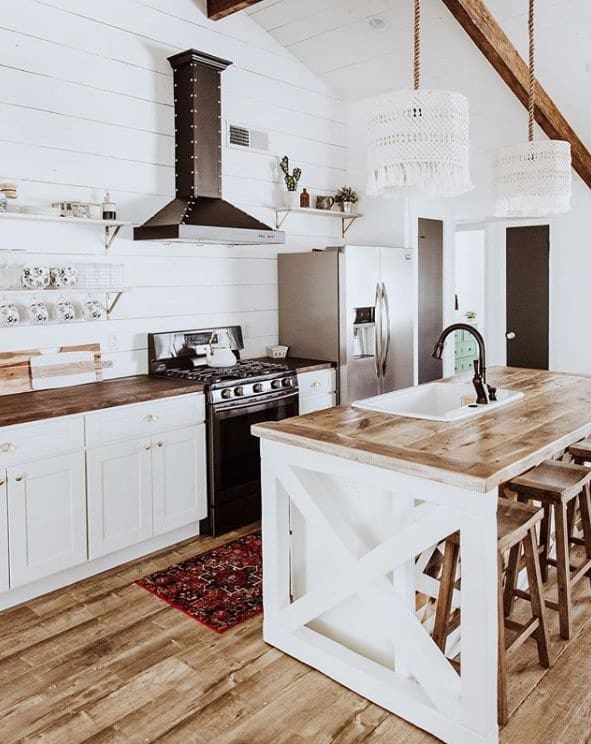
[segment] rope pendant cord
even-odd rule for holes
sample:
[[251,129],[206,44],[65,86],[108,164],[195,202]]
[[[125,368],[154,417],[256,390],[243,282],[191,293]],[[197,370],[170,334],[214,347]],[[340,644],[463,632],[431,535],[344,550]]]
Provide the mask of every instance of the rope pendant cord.
[[535,38],[534,15],[534,4],[535,0],[529,0],[528,24],[529,40],[529,108],[528,131],[528,138],[530,142],[534,142],[535,101],[536,93],[535,58]]
[[413,63],[414,89],[417,90],[420,88],[421,67],[421,40],[420,36],[421,26],[421,9],[420,0],[414,0],[414,58]]

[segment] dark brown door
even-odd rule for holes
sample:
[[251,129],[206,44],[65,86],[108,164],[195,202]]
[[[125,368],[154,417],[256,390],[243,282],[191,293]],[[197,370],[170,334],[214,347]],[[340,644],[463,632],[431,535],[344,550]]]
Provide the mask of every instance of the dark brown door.
[[506,250],[506,268],[507,362],[508,366],[538,369],[549,369],[549,226],[527,226],[507,229]]
[[418,361],[419,365],[418,376],[420,384],[442,378],[442,362],[432,358],[433,347],[443,328],[443,225],[442,221],[420,218],[418,226],[419,233],[418,252]]

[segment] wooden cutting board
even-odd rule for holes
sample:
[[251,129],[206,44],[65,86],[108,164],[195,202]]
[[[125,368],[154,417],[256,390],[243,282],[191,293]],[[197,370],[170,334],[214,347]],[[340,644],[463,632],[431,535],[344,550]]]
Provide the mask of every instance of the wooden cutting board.
[[[46,355],[39,349],[0,353],[0,396],[32,391],[33,385],[31,366],[31,359]],[[57,350],[46,350],[52,352],[53,358],[58,354],[64,354],[63,365],[60,363],[52,365],[54,370],[46,370],[43,376],[46,381],[52,377],[63,377],[64,386],[80,384],[75,380],[81,370],[75,365],[69,365],[67,354],[73,352],[92,352],[94,359],[94,381],[103,381],[103,368],[100,344],[94,343],[83,345],[61,347]]]
[[96,376],[94,355],[92,351],[65,352],[51,353],[32,356],[30,360],[31,380],[31,385],[34,390],[53,389],[95,382]]

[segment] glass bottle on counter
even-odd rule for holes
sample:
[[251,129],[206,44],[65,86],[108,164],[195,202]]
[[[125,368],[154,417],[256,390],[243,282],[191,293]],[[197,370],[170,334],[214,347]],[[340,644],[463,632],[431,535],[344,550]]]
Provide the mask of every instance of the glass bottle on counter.
[[310,196],[306,188],[304,188],[300,195],[300,207],[303,208],[309,208],[310,206]]

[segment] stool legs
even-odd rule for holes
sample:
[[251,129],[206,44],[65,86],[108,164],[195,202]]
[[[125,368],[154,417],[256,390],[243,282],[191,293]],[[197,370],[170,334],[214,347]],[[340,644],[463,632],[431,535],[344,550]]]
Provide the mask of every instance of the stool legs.
[[569,640],[571,635],[572,597],[570,573],[569,529],[568,520],[568,510],[566,505],[558,502],[554,507],[554,511],[556,530],[556,562],[558,586],[558,606],[560,625],[560,634],[563,639]]
[[538,619],[539,625],[535,635],[537,644],[540,663],[544,668],[549,668],[551,664],[549,648],[549,638],[545,618],[545,604],[542,589],[542,581],[538,550],[537,549],[537,540],[535,528],[531,528],[524,542],[524,548],[529,587],[529,591],[533,617]]
[[[588,483],[579,497],[583,536],[587,559],[591,559],[591,495]],[[591,583],[591,569],[587,573]]]
[[433,636],[433,641],[443,653],[445,653],[446,643],[449,632],[449,620],[451,611],[455,579],[458,565],[460,547],[456,540],[448,540],[445,545],[441,579],[440,582],[440,589],[436,606],[436,612]]
[[[520,632],[521,636],[517,638],[510,650],[518,645],[530,635],[536,639],[540,664],[547,668],[551,665],[548,634],[545,618],[545,607],[535,526],[530,528],[524,538],[510,550],[513,561],[513,574],[507,577],[507,583],[503,583],[503,557],[499,553],[498,560],[498,720],[501,727],[508,722],[507,675],[507,657],[505,637],[506,623],[510,629]],[[433,641],[444,654],[446,642],[452,627],[451,617],[452,601],[456,574],[459,558],[459,545],[457,540],[450,539],[446,543],[433,635]],[[529,586],[529,600],[531,604],[532,620],[527,625],[521,625],[507,618],[509,614],[505,602],[512,606],[515,596],[515,583],[519,568],[522,544],[525,557],[525,563]]]
[[544,507],[544,516],[540,528],[540,539],[541,555],[540,555],[542,579],[545,584],[548,579],[548,561],[551,542],[552,510],[550,505],[546,504]]
[[500,554],[498,557],[498,666],[497,689],[498,721],[500,727],[504,727],[507,723],[509,718],[507,687],[507,669],[505,647],[506,647],[505,636],[505,621],[504,600],[503,577],[503,558]]

